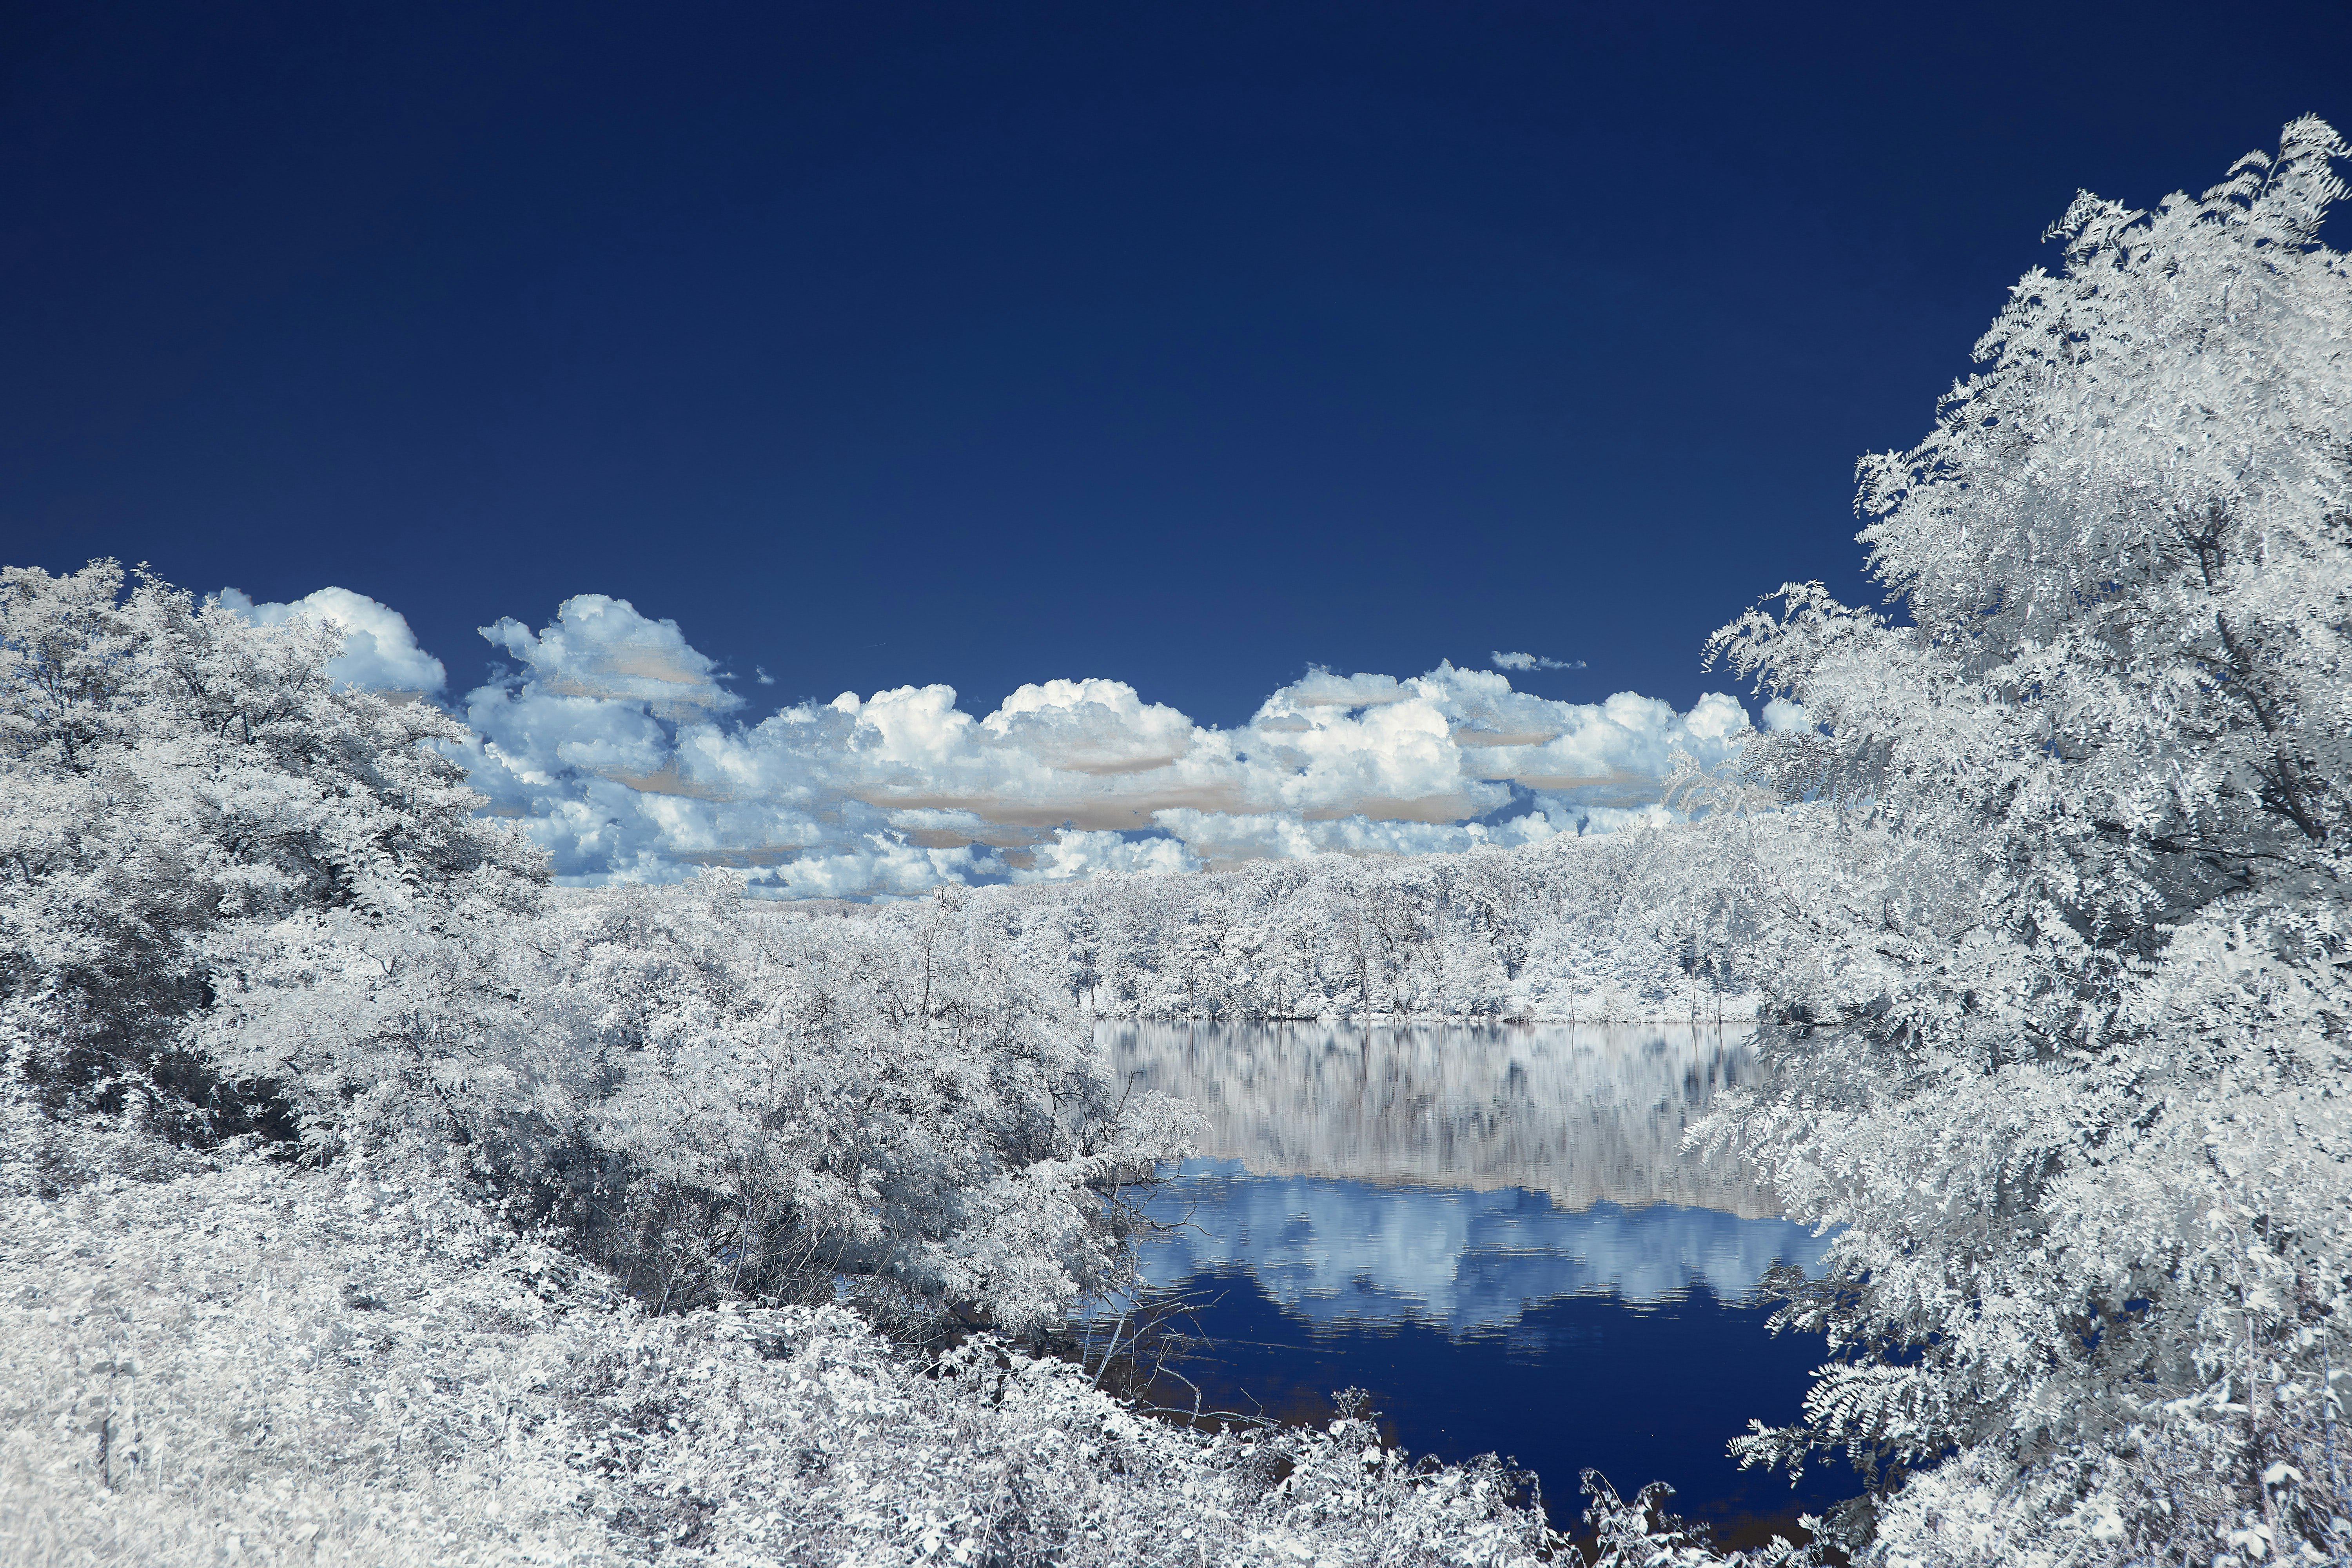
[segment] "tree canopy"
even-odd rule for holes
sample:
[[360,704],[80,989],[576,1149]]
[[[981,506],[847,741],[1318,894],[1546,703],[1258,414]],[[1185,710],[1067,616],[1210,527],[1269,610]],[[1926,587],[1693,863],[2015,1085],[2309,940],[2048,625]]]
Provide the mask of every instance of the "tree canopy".
[[1892,1504],[1919,1549],[1937,1552],[1936,1488],[1972,1474],[2007,1510],[2003,1550],[2139,1549],[2260,1526],[2275,1549],[2329,1546],[2341,1484],[2321,1462],[2352,1255],[2346,918],[2352,790],[2352,268],[2317,238],[2347,148],[2321,121],[2289,124],[2278,156],[2249,154],[2213,189],[2139,212],[2084,194],[2056,226],[2064,268],[2021,279],[1925,442],[1860,465],[1863,537],[1889,608],[1855,610],[1803,584],[1717,634],[1716,649],[1810,721],[1748,750],[1747,776],[1801,807],[1771,837],[1730,819],[1717,832],[1746,847],[1761,909],[1745,960],[1768,985],[1765,1045],[1780,1073],[1721,1127],[1767,1171],[1797,1216],[1843,1226],[1831,1278],[1801,1291],[1789,1321],[1828,1330],[1833,1350],[1801,1429],[1758,1436],[1751,1451],[1797,1463],[1809,1445],[1842,1447],[1900,1478],[1941,1463]]

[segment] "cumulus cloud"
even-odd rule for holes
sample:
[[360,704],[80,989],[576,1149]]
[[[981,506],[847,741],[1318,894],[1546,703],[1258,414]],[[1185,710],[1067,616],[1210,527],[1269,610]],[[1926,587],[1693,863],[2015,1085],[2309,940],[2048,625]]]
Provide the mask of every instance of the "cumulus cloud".
[[1490,654],[1490,662],[1496,668],[1507,670],[1527,671],[1539,669],[1562,670],[1580,670],[1588,667],[1585,660],[1564,661],[1524,651],[1513,652],[1496,650]]
[[1030,851],[1008,853],[1004,858],[1011,865],[1010,879],[1017,883],[1075,880],[1108,874],[1161,875],[1202,869],[1204,862],[1175,837],[1132,837],[1119,833],[1056,829],[1051,840]]
[[555,622],[536,635],[510,616],[480,630],[483,637],[521,660],[535,686],[551,695],[643,702],[656,718],[690,722],[740,707],[741,700],[718,687],[714,663],[690,647],[674,620],[646,620],[627,601],[583,594],[563,602]]
[[1484,846],[1515,846],[1538,842],[1563,833],[1572,836],[1585,829],[1593,813],[1571,813],[1554,804],[1492,826],[1378,819],[1360,814],[1313,820],[1294,813],[1233,814],[1175,810],[1157,814],[1159,821],[1210,869],[1228,868],[1252,859],[1293,858],[1334,853],[1359,856],[1387,856],[1464,852]]
[[674,879],[704,865],[744,869],[754,891],[789,897],[909,894],[945,883],[1161,874],[1307,854],[1405,855],[1522,843],[1671,820],[1659,797],[1677,752],[1708,766],[1725,761],[1753,730],[1740,703],[1714,693],[1685,712],[1631,692],[1580,705],[1516,691],[1506,674],[1444,665],[1412,678],[1313,669],[1272,693],[1243,726],[1206,727],[1113,679],[1053,679],[1021,687],[983,714],[967,710],[951,687],[910,686],[790,705],[753,722],[673,622],[646,618],[625,600],[583,595],[538,632],[508,618],[482,631],[518,662],[503,678],[467,694],[464,709],[476,734],[464,759],[495,810],[528,824],[568,882]]
[[404,616],[368,596],[331,585],[289,603],[258,604],[235,587],[224,587],[216,596],[219,603],[258,624],[271,625],[295,617],[331,626],[344,634],[344,650],[326,667],[332,679],[356,689],[404,693],[429,694],[439,691],[446,682],[443,664],[420,649]]

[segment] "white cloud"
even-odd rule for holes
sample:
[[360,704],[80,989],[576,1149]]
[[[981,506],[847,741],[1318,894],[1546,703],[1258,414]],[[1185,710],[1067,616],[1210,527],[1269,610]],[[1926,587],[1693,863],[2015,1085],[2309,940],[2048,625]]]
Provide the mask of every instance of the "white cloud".
[[1719,763],[1751,732],[1748,713],[1731,697],[1709,694],[1686,712],[1630,692],[1584,705],[1517,692],[1505,674],[1444,665],[1412,679],[1315,669],[1271,694],[1245,725],[1206,727],[1113,679],[1055,679],[1023,686],[985,714],[964,710],[951,687],[906,687],[788,706],[754,723],[730,717],[740,704],[672,622],[647,620],[625,601],[585,595],[536,634],[511,618],[483,629],[520,668],[465,698],[477,737],[465,758],[496,810],[526,822],[568,880],[668,879],[707,864],[746,869],[755,890],[795,896],[916,893],[944,882],[1160,873],[1303,854],[1402,855],[1509,844],[1670,819],[1658,800],[1676,751]]
[[329,586],[288,604],[257,604],[240,590],[225,586],[216,596],[220,604],[264,626],[296,617],[331,626],[344,634],[343,652],[327,666],[329,674],[337,680],[361,689],[425,694],[439,691],[446,683],[446,672],[440,661],[420,649],[404,616],[372,598],[343,588]]
[[1015,864],[1009,876],[1013,882],[1041,882],[1081,879],[1103,874],[1160,875],[1200,870],[1205,863],[1177,838],[1165,837],[1131,839],[1115,832],[1056,829],[1052,840],[1027,853],[1027,864]]
[[1766,701],[1762,710],[1763,725],[1768,731],[1778,732],[1811,728],[1811,721],[1804,707],[1785,698],[1776,697]]
[[1507,670],[1526,671],[1539,669],[1562,670],[1579,670],[1588,668],[1585,660],[1564,661],[1524,651],[1513,652],[1496,650],[1490,654],[1490,662],[1496,668]]
[[1175,810],[1156,813],[1158,823],[1211,868],[1224,868],[1253,859],[1294,858],[1331,853],[1362,856],[1389,856],[1464,852],[1484,846],[1516,846],[1583,830],[1593,813],[1573,811],[1556,803],[1542,803],[1535,810],[1496,825],[1437,823],[1380,819],[1359,814],[1343,817],[1311,819],[1286,812],[1244,815]]
[[552,695],[645,701],[656,716],[685,722],[740,707],[741,700],[718,687],[714,663],[689,646],[674,620],[646,620],[626,601],[593,594],[574,596],[559,607],[557,621],[535,636],[519,621],[505,616],[480,634],[523,662],[534,684]]
[[1087,774],[1108,776],[1147,772],[1179,761],[1191,750],[1194,727],[1182,713],[1160,704],[1144,704],[1131,688],[1116,681],[1056,679],[1016,689],[982,724],[990,732],[1058,768]]

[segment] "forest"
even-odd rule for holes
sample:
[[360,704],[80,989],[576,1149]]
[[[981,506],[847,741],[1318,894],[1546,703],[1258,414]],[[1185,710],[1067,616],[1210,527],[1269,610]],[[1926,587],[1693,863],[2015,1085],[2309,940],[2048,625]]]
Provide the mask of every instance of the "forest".
[[[2352,1261],[2352,265],[2320,239],[2347,145],[2309,118],[2208,190],[2141,210],[2084,194],[2053,226],[2064,264],[2021,279],[1918,447],[1863,460],[1857,503],[1879,608],[1791,583],[1717,634],[1708,654],[1803,717],[1670,781],[1679,825],[1455,855],[1260,862],[1237,870],[973,889],[862,906],[759,903],[724,871],[670,886],[556,887],[545,854],[468,786],[458,719],[331,679],[340,634],[298,619],[268,625],[118,563],[0,572],[0,1538],[23,1563],[2101,1563],[2340,1562],[2352,1552],[2352,1499],[2336,1438]],[[1867,1489],[1792,1543],[1721,1554],[1657,1492],[1591,1491],[1582,1547],[1549,1529],[1524,1474],[1413,1460],[1347,1401],[1324,1426],[1169,1422],[1118,1397],[1066,1350],[1072,1315],[1134,1289],[1150,1188],[1200,1133],[1194,1111],[1118,1079],[1099,1022],[1165,1017],[1424,1021],[1700,1017],[1752,1026],[1762,1074],[1721,1094],[1697,1138],[1744,1161],[1828,1246],[1820,1277],[1785,1279],[1779,1323],[1823,1347],[1801,1422],[1724,1436],[1758,1466],[1848,1459]]]

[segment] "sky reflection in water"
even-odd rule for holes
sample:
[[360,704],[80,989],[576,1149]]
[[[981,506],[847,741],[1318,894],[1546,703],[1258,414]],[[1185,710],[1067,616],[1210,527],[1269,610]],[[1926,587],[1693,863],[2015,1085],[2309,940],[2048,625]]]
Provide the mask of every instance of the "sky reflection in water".
[[1604,1202],[1580,1213],[1560,1208],[1542,1194],[1514,1188],[1483,1192],[1294,1176],[1252,1177],[1240,1161],[1193,1161],[1152,1208],[1155,1217],[1186,1226],[1146,1255],[1146,1274],[1154,1286],[1171,1286],[1202,1273],[1247,1273],[1284,1310],[1311,1325],[1371,1327],[1416,1321],[1458,1335],[1516,1324],[1532,1304],[1570,1296],[1610,1294],[1634,1309],[1680,1299],[1700,1285],[1720,1300],[1746,1300],[1777,1261],[1814,1268],[1826,1242],[1782,1218],[1748,1219],[1718,1211],[1660,1205],[1631,1209]]
[[1732,1031],[1658,1026],[1405,1029],[1137,1026],[1108,1031],[1122,1072],[1201,1107],[1210,1123],[1202,1152],[1153,1203],[1155,1215],[1181,1228],[1145,1251],[1147,1279],[1209,1300],[1198,1321],[1216,1343],[1183,1364],[1214,1403],[1313,1417],[1339,1386],[1368,1387],[1407,1447],[1453,1459],[1496,1448],[1539,1472],[1557,1523],[1576,1519],[1580,1471],[1593,1466],[1628,1491],[1653,1479],[1676,1486],[1675,1507],[1747,1541],[1855,1489],[1850,1475],[1812,1472],[1794,1493],[1783,1479],[1738,1471],[1722,1447],[1752,1418],[1793,1419],[1821,1341],[1768,1332],[1755,1289],[1776,1263],[1816,1269],[1827,1241],[1779,1216],[1772,1197],[1727,1160],[1685,1152],[1681,1140],[1725,1088],[1753,1079],[1755,1060]]

